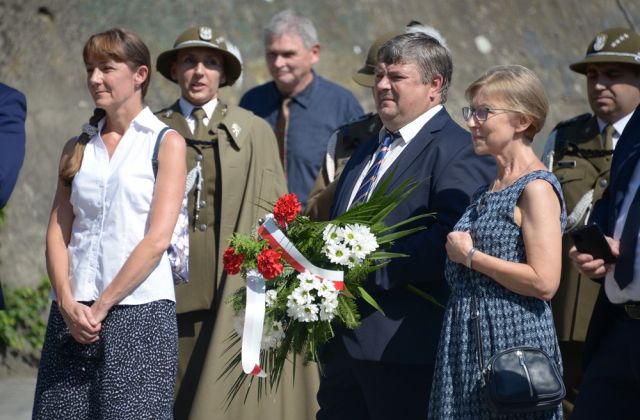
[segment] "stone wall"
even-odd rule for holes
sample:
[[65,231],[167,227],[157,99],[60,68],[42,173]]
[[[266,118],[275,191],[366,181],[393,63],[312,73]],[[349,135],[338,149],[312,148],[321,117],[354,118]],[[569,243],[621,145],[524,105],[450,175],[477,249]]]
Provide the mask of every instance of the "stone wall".
[[[584,78],[568,70],[568,64],[582,57],[590,40],[600,28],[634,25],[640,29],[640,2],[629,0],[501,0],[497,1],[459,0],[343,0],[311,1],[250,0],[180,1],[113,0],[106,2],[75,0],[0,0],[0,80],[23,91],[28,99],[27,157],[16,189],[6,211],[6,223],[0,234],[0,280],[12,284],[36,284],[45,275],[44,256],[45,231],[55,186],[58,161],[64,141],[75,135],[92,110],[92,103],[85,87],[86,77],[81,56],[82,45],[90,34],[115,26],[123,26],[137,32],[147,43],[154,57],[172,44],[177,35],[191,25],[206,24],[227,35],[241,50],[245,64],[243,83],[225,93],[234,101],[249,88],[268,79],[262,55],[261,28],[271,15],[285,7],[294,7],[312,17],[317,26],[322,44],[321,60],[317,67],[319,73],[351,89],[368,111],[374,109],[370,93],[350,80],[351,73],[362,65],[370,42],[380,34],[401,28],[412,18],[434,26],[444,35],[453,55],[455,69],[447,106],[451,114],[461,123],[460,107],[464,105],[463,89],[487,68],[496,64],[518,63],[533,69],[541,76],[552,102],[546,126],[534,143],[539,151],[548,133],[558,121],[588,111]],[[153,110],[172,102],[178,95],[178,89],[155,72],[147,100]]]

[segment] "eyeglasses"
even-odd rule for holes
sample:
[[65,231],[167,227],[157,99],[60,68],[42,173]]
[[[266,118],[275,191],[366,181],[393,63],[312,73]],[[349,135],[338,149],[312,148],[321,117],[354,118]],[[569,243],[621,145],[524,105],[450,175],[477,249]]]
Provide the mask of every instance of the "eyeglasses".
[[495,111],[510,112],[515,112],[512,110],[507,109],[489,108],[485,107],[476,109],[472,107],[462,107],[462,115],[465,121],[467,121],[473,117],[478,121],[483,122],[487,120],[490,114],[494,114],[499,113]]

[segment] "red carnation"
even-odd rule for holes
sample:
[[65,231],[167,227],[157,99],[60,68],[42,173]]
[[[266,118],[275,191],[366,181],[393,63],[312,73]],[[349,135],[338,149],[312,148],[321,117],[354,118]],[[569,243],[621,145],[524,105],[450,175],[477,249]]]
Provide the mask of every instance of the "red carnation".
[[295,193],[292,193],[281,196],[275,205],[273,213],[276,220],[280,225],[284,227],[286,223],[292,222],[300,212],[302,207],[300,202],[298,201]]
[[257,258],[257,266],[258,270],[262,275],[265,279],[270,280],[278,276],[283,270],[283,266],[280,260],[280,253],[270,248],[266,248],[260,253]]
[[239,273],[241,265],[245,258],[244,254],[235,254],[235,249],[230,247],[225,250],[223,257],[223,262],[224,268],[228,274],[233,275]]

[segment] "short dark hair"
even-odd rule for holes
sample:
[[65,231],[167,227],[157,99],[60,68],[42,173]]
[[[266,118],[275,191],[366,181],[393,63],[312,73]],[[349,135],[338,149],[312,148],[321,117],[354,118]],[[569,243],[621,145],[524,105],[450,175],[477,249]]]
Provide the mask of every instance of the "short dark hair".
[[410,63],[415,63],[419,69],[423,83],[430,83],[436,75],[441,75],[443,79],[443,83],[440,91],[441,103],[446,103],[447,92],[451,82],[453,67],[452,59],[448,49],[434,38],[424,33],[419,32],[400,34],[386,42],[380,49],[378,53],[378,62],[386,64]]

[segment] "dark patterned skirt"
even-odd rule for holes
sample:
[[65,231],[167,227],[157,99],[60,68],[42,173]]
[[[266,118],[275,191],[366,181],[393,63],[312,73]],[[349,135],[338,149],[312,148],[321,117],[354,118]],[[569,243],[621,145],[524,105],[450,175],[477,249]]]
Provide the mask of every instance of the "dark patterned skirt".
[[88,345],[79,344],[71,336],[56,303],[52,305],[38,374],[32,419],[171,419],[177,361],[177,328],[174,302],[162,300],[140,305],[121,305],[113,307],[103,322],[99,341]]

